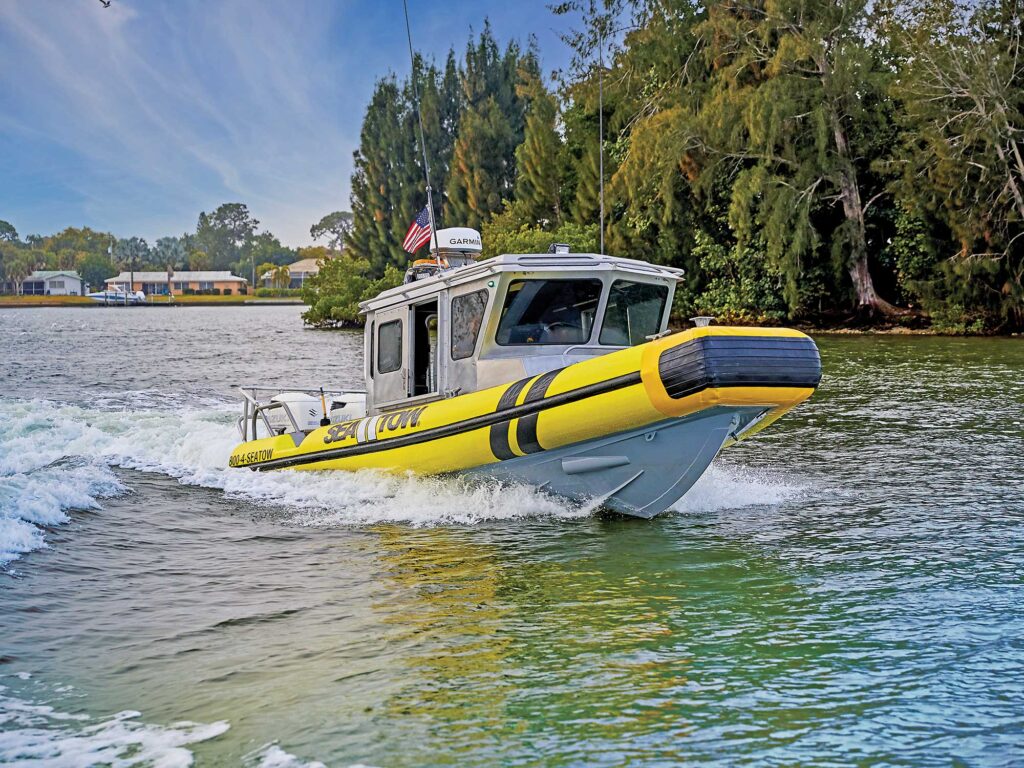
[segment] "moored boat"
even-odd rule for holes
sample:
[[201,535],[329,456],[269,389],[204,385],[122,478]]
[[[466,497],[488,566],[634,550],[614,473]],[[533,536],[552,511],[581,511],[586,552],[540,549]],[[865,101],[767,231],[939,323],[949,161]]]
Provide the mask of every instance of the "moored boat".
[[86,297],[98,303],[114,306],[131,306],[144,304],[146,300],[146,296],[142,291],[132,292],[127,290],[122,286],[118,285],[98,292],[88,293]]
[[601,254],[575,254],[558,245],[548,254],[505,255],[479,262],[480,236],[471,229],[438,230],[432,263],[420,262],[408,271],[407,282],[364,303],[364,392],[278,391],[244,388],[245,410],[238,424],[243,441],[231,455],[229,465],[257,470],[379,470],[425,474],[458,473],[532,484],[553,493],[594,503],[627,514],[648,518],[670,507],[692,486],[723,447],[758,432],[811,395],[821,378],[820,360],[813,340],[796,330],[705,325],[670,335],[666,327],[680,270]]

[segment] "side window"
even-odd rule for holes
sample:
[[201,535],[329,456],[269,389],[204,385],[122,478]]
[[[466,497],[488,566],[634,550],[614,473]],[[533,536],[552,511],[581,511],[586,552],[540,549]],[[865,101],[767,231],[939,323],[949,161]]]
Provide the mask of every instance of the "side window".
[[668,287],[664,285],[617,280],[612,285],[599,339],[602,345],[631,346],[645,342],[647,336],[658,332],[668,295]]
[[402,367],[402,320],[395,320],[381,325],[378,330],[377,356],[378,366],[377,371],[382,374],[397,371]]
[[451,355],[453,360],[464,359],[473,356],[481,328],[488,299],[488,291],[484,289],[471,293],[453,298],[451,304]]

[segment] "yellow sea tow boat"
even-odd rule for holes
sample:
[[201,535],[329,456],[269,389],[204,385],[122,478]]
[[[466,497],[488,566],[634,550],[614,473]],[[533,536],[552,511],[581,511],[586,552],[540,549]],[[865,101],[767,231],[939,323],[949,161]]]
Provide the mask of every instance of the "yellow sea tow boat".
[[531,484],[570,498],[585,499],[624,513],[648,518],[670,507],[694,484],[723,446],[759,431],[812,394],[822,375],[816,345],[797,330],[704,326],[669,335],[666,328],[679,270],[603,255],[570,253],[562,246],[547,254],[505,255],[477,263],[481,240],[474,230],[455,228],[438,232],[437,269],[410,269],[408,282],[365,303],[365,392],[287,391],[243,388],[246,409],[238,424],[244,441],[231,455],[230,466],[256,469],[356,470],[365,468],[425,474],[463,473]]

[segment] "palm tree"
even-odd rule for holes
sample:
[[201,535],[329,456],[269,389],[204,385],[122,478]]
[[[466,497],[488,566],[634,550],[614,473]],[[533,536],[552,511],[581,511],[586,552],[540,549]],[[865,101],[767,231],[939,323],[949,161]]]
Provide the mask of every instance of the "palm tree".
[[291,278],[288,266],[283,265],[278,267],[273,271],[272,278],[272,282],[275,288],[283,289],[289,287]]
[[18,250],[13,257],[6,260],[7,265],[6,270],[8,278],[14,282],[16,286],[15,295],[22,294],[22,285],[25,279],[30,276],[35,268],[35,259],[31,251]]

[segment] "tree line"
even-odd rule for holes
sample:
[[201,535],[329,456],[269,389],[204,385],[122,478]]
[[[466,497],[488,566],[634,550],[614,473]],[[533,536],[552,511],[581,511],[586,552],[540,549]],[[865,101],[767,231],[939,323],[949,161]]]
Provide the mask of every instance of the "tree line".
[[1024,327],[1024,63],[1021,53],[1022,9],[1016,0],[766,0],[570,0],[552,8],[587,20],[566,39],[575,53],[572,66],[546,82],[535,43],[499,45],[487,24],[458,57],[452,50],[442,66],[417,56],[409,79],[379,79],[365,114],[352,180],[352,228],[345,236],[346,253],[310,287],[308,321],[326,323],[353,320],[355,295],[395,281],[410,257],[400,247],[408,224],[425,203],[412,82],[417,84],[440,226],[468,225],[482,229],[486,253],[545,249],[552,240],[596,250],[603,145],[606,252],[684,268],[675,310],[682,315],[711,314],[725,321],[926,324],[951,332],[1010,331]]
[[85,227],[70,227],[51,235],[28,235],[22,239],[11,222],[0,220],[0,285],[7,284],[15,289],[35,270],[74,270],[94,289],[102,288],[105,280],[123,271],[206,270],[229,271],[250,280],[252,285],[270,271],[272,281],[288,286],[287,274],[278,268],[304,258],[326,258],[341,250],[344,237],[351,224],[351,213],[338,211],[327,214],[310,228],[311,237],[324,245],[293,249],[284,245],[269,231],[259,229],[260,223],[243,203],[224,203],[210,213],[200,212],[194,231],[177,236],[162,236],[151,244],[139,236],[121,238]]

